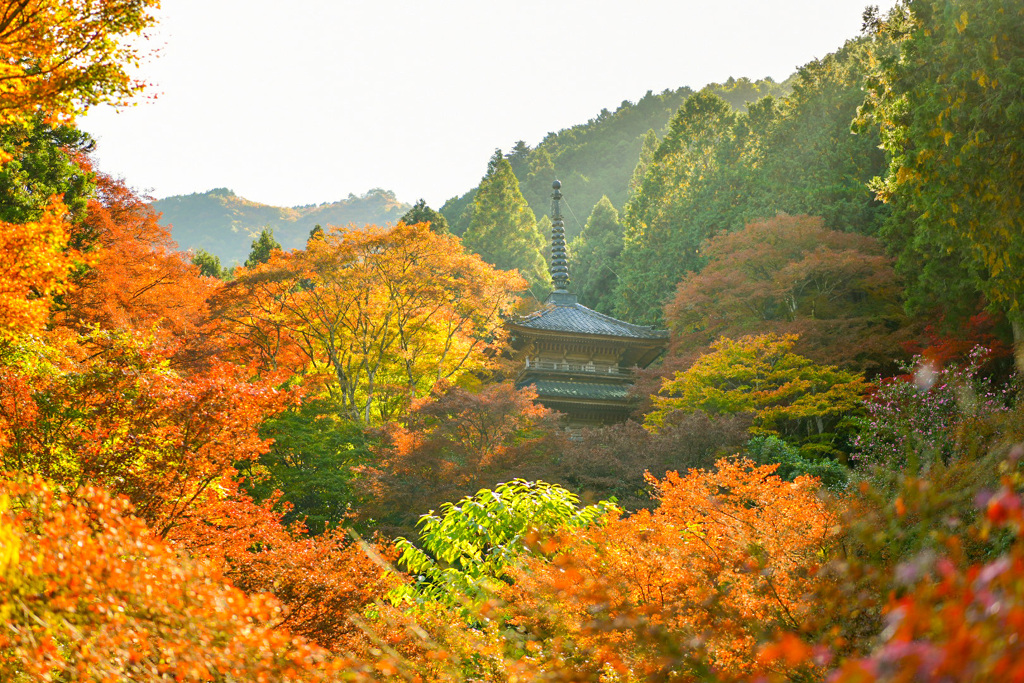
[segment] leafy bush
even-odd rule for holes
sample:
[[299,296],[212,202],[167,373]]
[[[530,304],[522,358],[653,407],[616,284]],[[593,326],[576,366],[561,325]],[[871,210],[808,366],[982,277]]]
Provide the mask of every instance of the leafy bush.
[[399,563],[415,575],[414,584],[401,586],[392,591],[391,598],[395,603],[429,601],[454,604],[486,595],[499,586],[514,558],[526,551],[526,534],[549,535],[564,527],[587,527],[618,507],[607,501],[580,508],[578,497],[561,487],[539,481],[533,482],[518,479],[498,486],[493,490],[484,489],[455,503],[444,503],[440,515],[430,512],[420,518],[419,547],[403,537],[396,538],[395,545],[401,552]]
[[845,489],[849,480],[849,474],[845,466],[833,460],[825,459],[816,461],[805,458],[799,449],[774,435],[754,437],[746,444],[745,454],[758,465],[779,464],[775,474],[786,481],[792,481],[803,475],[817,477],[825,488],[837,492]]

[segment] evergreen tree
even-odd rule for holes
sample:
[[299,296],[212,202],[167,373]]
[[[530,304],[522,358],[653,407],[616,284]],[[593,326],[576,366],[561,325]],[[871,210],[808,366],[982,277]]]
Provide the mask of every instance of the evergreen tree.
[[202,276],[223,279],[229,274],[229,270],[222,267],[221,262],[219,257],[203,249],[197,249],[190,262],[198,267]]
[[[7,163],[0,164],[0,221],[21,223],[40,219],[52,195],[60,197],[69,211],[71,222],[79,223],[86,212],[87,203],[95,187],[93,173],[76,158],[93,151],[94,143],[88,134],[66,125],[47,123],[41,115],[19,123],[0,126],[0,159],[9,154],[11,158]],[[75,230],[72,246],[81,249],[93,246],[89,239],[82,240],[81,230]]]
[[421,198],[400,220],[402,222],[408,225],[419,223],[429,223],[432,231],[438,234],[448,234],[448,220],[440,213],[432,209],[426,205],[425,200]]
[[893,40],[899,52],[877,62],[877,71],[869,83],[868,96],[860,110],[859,131],[881,128],[888,164],[871,185],[894,210],[882,233],[897,259],[897,271],[906,278],[910,310],[926,313],[940,306],[948,320],[960,322],[974,313],[982,296],[992,310],[1004,312],[1012,328],[1018,374],[1024,372],[1024,198],[1024,108],[1021,95],[1024,70],[1024,6],[1017,0],[910,0],[896,7],[884,21],[874,16],[879,41]]
[[581,234],[570,245],[572,287],[582,304],[609,315],[613,311],[616,277],[613,267],[623,248],[623,234],[618,212],[606,195],[593,208]]
[[518,140],[509,152],[504,156],[508,159],[517,178],[525,178],[530,170],[529,163],[529,156],[531,149],[523,140]]
[[657,134],[653,129],[649,129],[642,139],[642,144],[638,161],[629,184],[629,192],[630,196],[636,193],[641,187],[645,173],[653,158],[659,142]]
[[252,241],[250,254],[243,265],[247,268],[252,268],[258,265],[269,261],[271,254],[274,250],[281,250],[281,246],[274,237],[273,229],[265,227],[261,232],[258,238]]
[[735,165],[733,126],[737,115],[725,101],[713,93],[703,91],[688,98],[672,120],[668,133],[657,149],[639,191],[630,200],[625,209],[626,232],[624,249],[618,273],[616,313],[622,318],[647,323],[658,322],[665,299],[685,273],[700,267],[699,245],[721,227],[723,219],[715,204],[733,204],[734,191],[724,192],[713,186],[718,170]]
[[307,248],[311,241],[316,240],[323,239],[325,236],[325,232],[320,224],[315,224],[313,228],[310,230],[309,235],[307,239]]
[[[625,248],[615,270],[618,274],[616,315],[632,321],[661,324],[661,308],[685,274],[703,268],[702,242],[718,232],[740,230],[745,224],[784,213],[822,216],[830,229],[876,235],[887,209],[873,197],[866,184],[885,164],[877,131],[851,136],[850,123],[862,98],[867,66],[877,55],[878,45],[853,40],[836,53],[802,67],[793,81],[793,91],[781,101],[769,96],[748,104],[746,112],[737,112],[711,88],[689,97],[670,122],[669,129],[647,165],[623,212]],[[744,90],[742,80],[731,84]]]
[[500,148],[490,160],[487,173],[479,185],[473,204],[471,220],[463,239],[466,248],[478,254],[488,263],[505,270],[518,269],[527,280],[532,293],[539,299],[551,289],[542,250],[545,242],[538,229],[535,216],[523,197],[509,161],[503,157]]
[[449,232],[455,236],[462,237],[465,233],[471,221],[473,204],[477,189],[473,188],[465,194],[448,199],[440,209],[441,215],[446,219]]

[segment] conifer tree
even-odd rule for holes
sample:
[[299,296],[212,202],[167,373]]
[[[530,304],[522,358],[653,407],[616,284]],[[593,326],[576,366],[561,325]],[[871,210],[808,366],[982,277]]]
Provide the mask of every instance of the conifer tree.
[[258,238],[252,241],[250,254],[243,265],[247,268],[252,268],[258,265],[269,261],[271,254],[274,250],[281,250],[281,244],[274,239],[273,229],[268,227],[264,227]]
[[619,220],[619,214],[607,196],[603,196],[594,207],[581,233],[570,245],[573,288],[582,303],[601,312],[610,314],[614,305],[614,292],[617,278],[612,266],[623,250],[623,230]]
[[191,263],[199,268],[200,274],[205,277],[210,277],[223,279],[230,274],[230,269],[224,268],[218,256],[200,248],[196,250],[191,259]]
[[653,159],[655,151],[660,141],[656,133],[653,129],[649,129],[644,135],[642,139],[642,145],[638,161],[629,183],[629,194],[633,195],[639,190],[641,186],[648,167]]
[[550,289],[543,252],[545,242],[538,228],[535,216],[523,196],[511,165],[498,149],[489,162],[487,173],[481,182],[473,202],[472,217],[463,239],[466,248],[478,254],[487,262],[503,270],[518,269],[527,281],[532,292],[538,299]]
[[421,198],[400,220],[402,222],[408,225],[425,222],[430,224],[432,231],[438,234],[446,234],[449,232],[447,219],[440,213],[427,206],[425,200]]

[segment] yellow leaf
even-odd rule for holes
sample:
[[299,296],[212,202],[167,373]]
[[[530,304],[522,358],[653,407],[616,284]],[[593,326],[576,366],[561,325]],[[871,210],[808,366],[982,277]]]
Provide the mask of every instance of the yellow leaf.
[[968,15],[965,10],[961,15],[959,21],[955,22],[955,26],[958,32],[958,33],[962,33],[966,28],[968,24]]

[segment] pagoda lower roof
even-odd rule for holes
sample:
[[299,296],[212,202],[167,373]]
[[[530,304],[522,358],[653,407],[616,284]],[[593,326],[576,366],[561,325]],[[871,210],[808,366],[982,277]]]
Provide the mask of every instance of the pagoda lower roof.
[[575,296],[555,293],[542,308],[528,315],[515,317],[512,322],[519,327],[543,331],[594,335],[641,340],[668,340],[668,331],[628,323],[590,309],[578,303]]
[[618,383],[578,382],[541,379],[536,379],[525,383],[533,386],[542,402],[544,398],[579,399],[624,402],[628,401],[629,385]]

